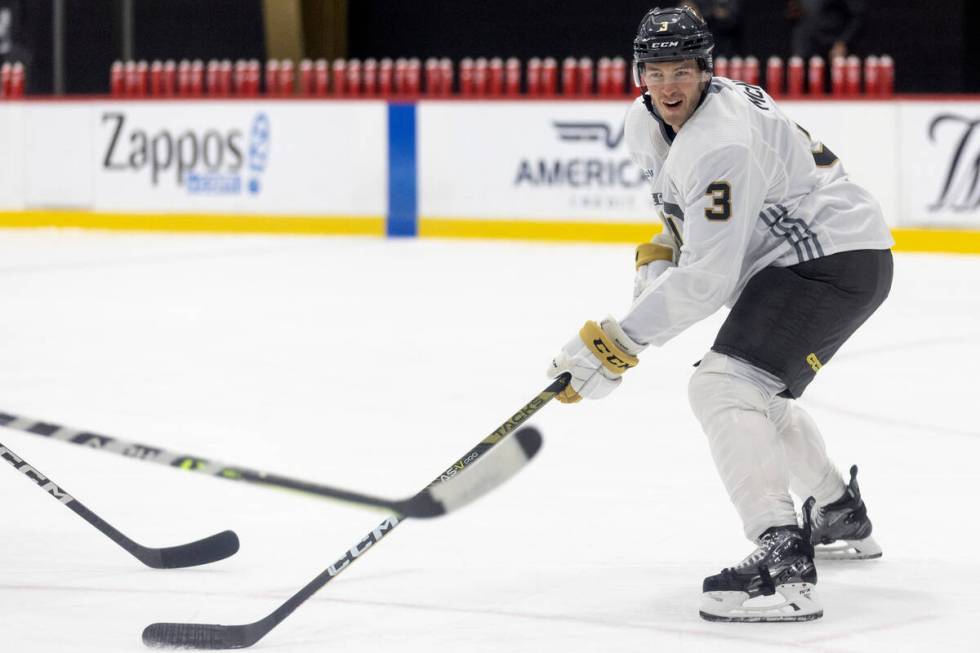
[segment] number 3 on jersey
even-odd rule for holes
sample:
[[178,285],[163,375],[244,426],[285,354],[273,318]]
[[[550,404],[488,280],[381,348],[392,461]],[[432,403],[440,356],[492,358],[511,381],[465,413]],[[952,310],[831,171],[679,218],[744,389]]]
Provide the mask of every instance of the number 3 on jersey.
[[705,195],[712,197],[712,205],[704,210],[705,217],[709,220],[718,221],[728,220],[732,216],[731,203],[731,187],[728,181],[715,181],[708,185]]

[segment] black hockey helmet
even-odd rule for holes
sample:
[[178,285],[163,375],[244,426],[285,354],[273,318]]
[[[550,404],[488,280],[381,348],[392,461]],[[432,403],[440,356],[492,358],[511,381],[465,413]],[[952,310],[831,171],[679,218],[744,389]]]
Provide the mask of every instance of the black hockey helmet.
[[662,9],[657,7],[649,11],[641,20],[634,43],[634,81],[638,87],[642,85],[644,63],[678,61],[688,59],[695,59],[702,71],[712,73],[714,40],[706,22],[695,9],[687,5]]

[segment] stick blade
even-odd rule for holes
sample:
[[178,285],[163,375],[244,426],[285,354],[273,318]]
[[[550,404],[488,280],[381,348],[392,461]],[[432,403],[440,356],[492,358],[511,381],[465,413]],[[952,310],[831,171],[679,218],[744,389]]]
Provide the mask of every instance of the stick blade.
[[181,545],[159,549],[159,555],[156,560],[143,560],[151,567],[168,569],[198,566],[225,559],[235,554],[239,549],[240,543],[237,534],[229,529],[200,540]]
[[520,429],[481,456],[462,472],[448,480],[429,487],[398,507],[403,516],[417,518],[428,518],[440,516],[463,507],[501,485],[519,472],[540,450],[543,443],[543,437],[536,427],[527,426]]
[[146,646],[154,648],[179,648],[205,650],[220,650],[246,648],[254,644],[247,626],[229,626],[214,624],[169,623],[153,623],[145,628],[142,634],[142,641]]

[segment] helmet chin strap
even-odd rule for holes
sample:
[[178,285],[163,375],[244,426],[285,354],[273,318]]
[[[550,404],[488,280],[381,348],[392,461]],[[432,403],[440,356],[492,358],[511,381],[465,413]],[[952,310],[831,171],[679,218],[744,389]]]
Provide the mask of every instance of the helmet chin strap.
[[699,108],[706,98],[708,94],[708,91],[714,75],[710,75],[707,80],[703,82],[703,85],[699,99],[695,109]]

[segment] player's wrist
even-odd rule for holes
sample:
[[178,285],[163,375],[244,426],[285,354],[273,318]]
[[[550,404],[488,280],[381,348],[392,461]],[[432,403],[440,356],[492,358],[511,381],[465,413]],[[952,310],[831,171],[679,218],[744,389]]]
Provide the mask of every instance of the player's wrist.
[[[620,350],[632,357],[636,358],[648,345],[635,340],[628,335],[617,320],[611,316],[607,316],[601,323],[601,329],[612,341]],[[634,366],[639,363],[637,358],[637,362]]]

